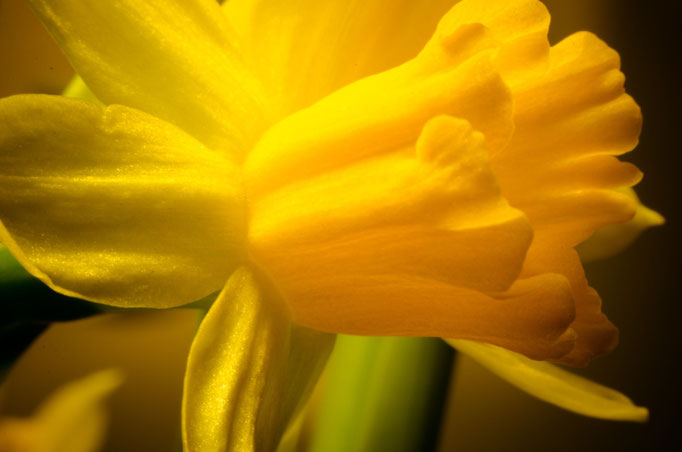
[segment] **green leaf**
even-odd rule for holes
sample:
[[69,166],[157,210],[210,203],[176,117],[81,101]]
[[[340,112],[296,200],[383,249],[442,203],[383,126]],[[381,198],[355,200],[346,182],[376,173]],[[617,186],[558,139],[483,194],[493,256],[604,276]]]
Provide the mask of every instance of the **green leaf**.
[[340,336],[329,363],[318,418],[315,425],[310,452],[370,452],[382,450],[394,452],[423,452],[435,449],[441,412],[447,389],[453,360],[453,351],[439,339],[427,338],[404,338]]

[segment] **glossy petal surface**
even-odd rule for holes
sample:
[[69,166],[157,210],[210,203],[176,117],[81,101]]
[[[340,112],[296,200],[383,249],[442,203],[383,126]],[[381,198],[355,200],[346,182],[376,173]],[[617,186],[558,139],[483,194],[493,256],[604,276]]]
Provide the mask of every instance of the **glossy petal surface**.
[[183,405],[183,442],[186,451],[274,451],[289,421],[300,408],[312,389],[326,361],[334,342],[333,336],[293,326],[279,297],[248,269],[243,267],[235,272],[203,321],[191,348],[185,382]]
[[12,97],[0,100],[0,239],[27,270],[61,293],[103,303],[121,306],[167,307],[194,301],[220,289],[242,255],[245,216],[239,173],[224,155],[209,150],[177,128],[143,113],[123,106],[102,107],[88,102],[51,96],[29,95]]

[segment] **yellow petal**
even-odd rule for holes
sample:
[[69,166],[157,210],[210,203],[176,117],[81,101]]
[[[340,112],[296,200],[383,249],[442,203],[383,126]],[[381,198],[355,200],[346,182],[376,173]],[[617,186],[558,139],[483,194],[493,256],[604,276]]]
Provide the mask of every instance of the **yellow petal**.
[[634,213],[634,204],[624,196],[615,193],[610,189],[636,184],[642,176],[632,164],[619,162],[614,156],[629,151],[636,145],[641,127],[641,114],[637,104],[623,91],[624,78],[621,72],[618,54],[593,35],[586,33],[576,33],[551,48],[548,69],[511,84],[515,105],[514,119],[516,130],[508,148],[493,157],[493,167],[511,204],[525,212],[536,230],[545,229],[554,236],[557,242],[573,246],[585,239],[597,228],[628,220]]
[[474,359],[497,375],[526,392],[540,399],[570,411],[587,416],[610,420],[644,422],[648,419],[648,410],[633,404],[631,400],[619,392],[566,371],[552,364],[531,360],[521,355],[495,346],[462,340],[447,340],[451,345]]
[[287,186],[252,204],[249,228],[251,255],[269,271],[292,303],[321,303],[319,296],[303,302],[304,281],[327,280],[331,275],[378,274],[403,274],[438,279],[456,285],[490,291],[502,291],[509,287],[519,273],[532,233],[523,215],[504,201],[489,166],[483,136],[473,130],[465,120],[439,116],[428,123],[416,144],[398,152],[381,156]]
[[17,451],[22,450],[46,452],[58,452],[67,450],[73,452],[94,452],[100,449],[103,442],[108,417],[103,405],[104,399],[121,384],[122,378],[119,372],[111,370],[96,373],[62,387],[47,400],[33,417],[27,420],[7,419],[0,421],[0,450]]
[[415,56],[430,37],[438,21],[456,0],[434,0],[426,2],[406,0],[350,2],[341,0],[299,0],[287,1],[265,0],[230,0],[223,5],[226,15],[240,33],[247,54],[252,56],[251,63],[268,88],[271,101],[280,107],[280,116],[307,106],[337,89],[366,76],[377,73],[398,65]]
[[517,71],[513,61],[525,67],[537,60],[545,61],[548,46],[546,38],[549,17],[542,3],[532,0],[491,0],[482,4],[477,1],[467,0],[459,3],[443,17],[434,35],[416,57],[395,68],[361,79],[334,92],[313,105],[287,117],[267,131],[246,160],[245,171],[250,194],[256,196],[302,177],[308,177],[365,158],[399,148],[415,140],[425,123],[433,117],[443,114],[467,119],[477,131],[484,133],[490,153],[495,153],[505,146],[513,132],[513,104],[509,90],[501,75],[511,79]]
[[582,261],[585,262],[607,258],[612,256],[620,252],[628,246],[643,232],[650,227],[657,226],[664,224],[665,220],[663,216],[657,212],[645,206],[641,203],[634,190],[629,188],[625,188],[617,191],[625,194],[636,202],[636,212],[634,217],[629,221],[624,223],[612,225],[598,230],[588,239],[580,244],[577,248]]
[[[438,117],[428,123],[414,147],[410,147],[285,186],[261,198],[252,207],[249,234],[250,254],[276,282],[298,324],[325,331],[350,334],[469,337],[501,344],[534,356],[559,357],[572,349],[572,332],[566,331],[574,316],[569,283],[557,274],[524,280],[509,288],[516,278],[532,236],[524,217],[504,201],[491,171],[482,135],[461,119]],[[479,290],[496,292],[488,296]]]
[[137,108],[179,126],[208,146],[234,153],[243,153],[262,126],[261,98],[259,86],[243,66],[232,34],[215,0],[163,0],[143,1],[129,0],[82,3],[74,0],[30,0],[31,5],[65,53],[76,70],[99,99],[107,104],[116,103]]
[[122,106],[101,107],[88,102],[53,96],[30,95],[12,97],[0,100],[0,240],[29,272],[63,294],[119,306],[167,307],[194,301],[220,289],[229,274],[240,260],[245,224],[243,197],[237,169],[223,154],[211,151],[177,128],[141,112]]
[[575,341],[574,332],[568,329],[575,316],[570,287],[565,278],[558,275],[548,275],[520,280],[505,292],[492,296],[473,290],[450,285],[437,280],[407,275],[342,275],[333,279],[329,274],[323,279],[312,279],[303,287],[310,302],[302,306],[306,299],[296,300],[294,319],[298,324],[309,325],[324,331],[376,336],[438,336],[468,339],[488,342],[514,350],[536,359],[560,358],[571,350]]
[[461,0],[440,21],[435,37],[447,42],[451,41],[449,35],[455,30],[467,24],[481,24],[489,31],[491,39],[497,43],[499,47],[494,58],[497,68],[502,72],[506,82],[513,86],[526,80],[537,72],[545,69],[549,50],[547,35],[550,21],[550,16],[546,8],[539,0]]
[[293,326],[281,301],[263,278],[257,278],[250,269],[240,267],[230,278],[225,288],[203,320],[190,351],[183,395],[183,441],[186,451],[268,451],[275,450],[290,420],[302,408],[316,381],[333,346],[334,336]]
[[508,140],[513,131],[511,95],[493,64],[490,52],[477,50],[489,46],[488,33],[483,26],[463,26],[454,31],[447,44],[440,38],[418,57],[399,67],[361,80],[337,91],[310,107],[286,118],[268,130],[249,155],[245,165],[245,178],[252,198],[286,184],[332,170],[360,160],[403,148],[414,143],[428,120],[439,115],[447,115],[465,119],[477,130],[484,133],[488,148],[497,148]]

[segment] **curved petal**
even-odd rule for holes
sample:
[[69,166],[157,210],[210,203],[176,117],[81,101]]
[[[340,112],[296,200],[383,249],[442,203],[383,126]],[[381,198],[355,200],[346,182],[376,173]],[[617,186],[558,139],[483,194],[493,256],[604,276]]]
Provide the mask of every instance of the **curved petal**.
[[466,354],[508,382],[533,396],[552,404],[573,412],[587,416],[610,420],[644,422],[648,419],[648,410],[633,404],[631,400],[619,392],[566,371],[557,366],[548,363],[531,360],[516,353],[494,346],[469,341],[455,340],[445,340],[458,350]]
[[203,320],[190,351],[183,394],[183,441],[186,451],[266,451],[275,450],[288,423],[304,404],[325,364],[334,343],[334,336],[294,326],[290,322],[288,314],[272,288],[267,287],[263,278],[256,278],[250,269],[240,267],[230,278],[225,288]]
[[661,225],[665,223],[665,218],[657,212],[647,207],[641,203],[634,190],[630,188],[625,188],[618,191],[625,194],[636,202],[636,212],[634,217],[626,223],[611,225],[598,230],[588,239],[577,247],[578,252],[582,261],[585,262],[608,258],[622,251],[628,246],[642,233],[648,228]]
[[416,55],[431,35],[439,19],[456,0],[434,0],[425,2],[408,0],[393,0],[354,2],[339,0],[296,0],[290,1],[262,0],[230,0],[223,5],[226,16],[239,32],[247,54],[251,56],[251,63],[267,87],[272,101],[279,106],[281,116],[311,104],[339,88],[357,80],[401,64]]
[[235,154],[243,153],[263,126],[262,97],[258,84],[244,67],[232,33],[215,0],[169,0],[84,2],[72,0],[30,0],[31,5],[65,53],[74,67],[99,99],[107,104],[123,104],[139,109],[179,126],[208,146]]
[[120,106],[104,108],[88,102],[52,96],[28,95],[0,99],[0,239],[29,272],[63,294],[119,306],[167,307],[194,301],[220,289],[230,272],[241,259],[245,224],[244,202],[237,168],[224,155],[209,150],[174,126],[135,110]]
[[586,239],[596,229],[610,224],[627,221],[634,213],[634,204],[626,197],[615,193],[610,189],[636,184],[642,175],[633,165],[620,162],[615,156],[631,150],[637,143],[641,127],[641,114],[638,106],[624,91],[624,77],[621,72],[618,54],[592,34],[582,32],[570,36],[551,48],[548,69],[543,72],[536,71],[511,86],[515,103],[514,121],[517,128],[507,149],[493,157],[492,165],[503,189],[511,204],[525,212],[536,230],[546,229],[560,243],[573,246]]

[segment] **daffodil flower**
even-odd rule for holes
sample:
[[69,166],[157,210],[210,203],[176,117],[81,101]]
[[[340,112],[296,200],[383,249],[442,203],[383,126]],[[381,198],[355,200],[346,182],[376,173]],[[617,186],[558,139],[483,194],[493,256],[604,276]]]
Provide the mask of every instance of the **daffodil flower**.
[[[642,120],[638,106],[624,91],[618,55],[591,33],[576,33],[551,48],[546,37],[550,18],[542,3],[533,0],[391,1],[230,0],[221,7],[213,0],[79,2],[74,0],[29,0],[93,94],[106,105],[52,96],[24,95],[0,100],[0,240],[28,271],[62,294],[120,307],[172,308],[223,290],[201,324],[189,356],[183,407],[183,439],[187,450],[272,450],[313,384],[332,346],[334,334],[450,337],[472,354],[512,357],[493,361],[511,372],[560,375],[544,360],[581,366],[616,346],[617,330],[602,313],[600,296],[587,284],[575,246],[604,226],[627,221],[635,214],[635,202],[613,189],[634,185],[642,177],[636,167],[615,158],[636,145]],[[644,414],[627,400],[620,400],[619,418],[641,419]],[[547,393],[575,381],[556,376],[552,385],[533,389]],[[469,347],[461,340],[492,344],[493,349]],[[587,412],[604,397],[583,401]]]

